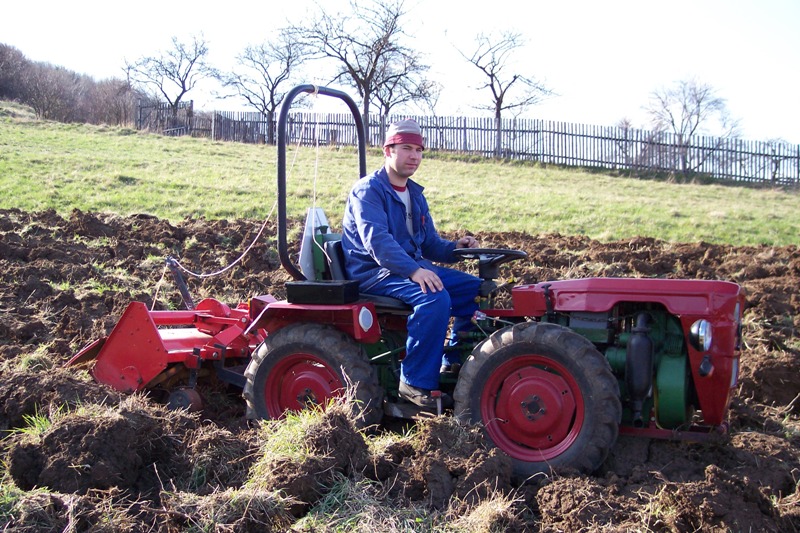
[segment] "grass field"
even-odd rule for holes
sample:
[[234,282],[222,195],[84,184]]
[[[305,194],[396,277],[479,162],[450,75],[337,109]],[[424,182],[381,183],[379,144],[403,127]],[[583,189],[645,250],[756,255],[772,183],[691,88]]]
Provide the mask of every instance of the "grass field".
[[[589,170],[461,158],[448,154],[429,153],[415,177],[424,187],[439,229],[585,235],[603,242],[645,236],[676,242],[702,241],[738,245],[796,245],[800,231],[798,191],[713,184],[682,183],[614,176]],[[276,147],[215,142],[204,139],[163,137],[123,128],[37,121],[26,107],[0,102],[0,208],[18,208],[28,211],[51,209],[67,215],[72,209],[123,214],[147,213],[174,221],[187,217],[264,219],[276,203]],[[302,217],[310,205],[323,207],[334,226],[338,224],[349,187],[358,176],[357,157],[353,148],[290,148],[288,154],[288,215]],[[369,150],[368,169],[373,170],[383,164],[379,150]]]

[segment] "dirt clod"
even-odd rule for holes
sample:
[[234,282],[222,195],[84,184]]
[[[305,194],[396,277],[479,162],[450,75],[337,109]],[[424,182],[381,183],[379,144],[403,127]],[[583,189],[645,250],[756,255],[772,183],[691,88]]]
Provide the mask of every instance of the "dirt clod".
[[[480,436],[445,419],[419,426],[416,435],[400,438],[383,449],[368,451],[362,435],[336,417],[305,439],[314,456],[305,466],[288,459],[272,459],[270,483],[252,484],[261,443],[224,390],[218,392],[219,401],[198,415],[171,413],[144,399],[132,400],[90,381],[84,370],[60,367],[86,343],[108,334],[130,301],[137,300],[161,310],[184,305],[164,263],[172,255],[193,273],[215,272],[238,257],[261,227],[261,221],[189,219],[173,223],[145,215],[130,217],[75,211],[63,218],[53,211],[31,212],[0,210],[0,430],[8,472],[19,495],[9,507],[7,527],[24,532],[30,523],[45,529],[97,530],[102,520],[112,520],[112,530],[174,530],[220,526],[247,532],[271,523],[283,531],[342,477],[370,479],[391,497],[468,519],[491,494],[507,494],[515,503],[497,514],[510,530],[547,531],[800,531],[800,339],[800,250],[795,246],[736,247],[703,243],[671,243],[640,237],[604,244],[578,235],[476,234],[482,246],[523,249],[531,258],[504,266],[502,274],[519,283],[590,276],[610,276],[723,279],[739,282],[747,294],[741,373],[730,415],[731,437],[727,443],[683,443],[622,439],[598,474],[535,479],[523,487],[511,486],[507,457],[483,446]],[[263,293],[282,298],[288,276],[280,267],[273,242],[268,237],[257,243],[237,267],[215,278],[186,278],[195,299],[212,296],[231,305]],[[273,489],[292,497],[286,501],[275,496]],[[290,234],[301,222],[293,221]]]

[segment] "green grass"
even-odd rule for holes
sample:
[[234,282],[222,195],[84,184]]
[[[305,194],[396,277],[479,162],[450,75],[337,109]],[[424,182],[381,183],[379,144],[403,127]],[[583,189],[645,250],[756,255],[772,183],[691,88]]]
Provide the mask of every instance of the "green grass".
[[[445,231],[491,231],[585,235],[603,242],[645,236],[676,242],[702,241],[738,245],[795,245],[800,231],[798,191],[713,184],[682,183],[621,177],[580,169],[503,162],[429,153],[415,178],[424,185],[438,228]],[[264,219],[276,202],[276,147],[215,142],[205,139],[163,137],[122,128],[38,121],[20,107],[0,101],[0,208],[18,208],[28,211],[51,209],[66,215],[73,209],[122,214],[147,213],[176,222],[187,217]],[[358,163],[354,148],[290,148],[288,154],[288,216],[302,218],[311,204],[324,208],[333,225],[338,226],[349,186],[358,178]],[[383,164],[379,150],[369,150],[368,169],[373,170]]]
[[382,485],[364,478],[356,480],[337,475],[338,481],[332,486],[321,500],[309,510],[308,514],[300,519],[292,528],[297,531],[326,531],[337,532],[372,531],[415,532],[419,531],[442,532],[447,530],[437,526],[437,519],[441,520],[440,513],[432,512],[423,505],[395,502],[386,496]]

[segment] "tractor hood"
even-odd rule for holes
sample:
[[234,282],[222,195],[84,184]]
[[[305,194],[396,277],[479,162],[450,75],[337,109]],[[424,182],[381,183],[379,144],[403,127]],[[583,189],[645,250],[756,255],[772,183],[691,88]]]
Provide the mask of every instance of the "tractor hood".
[[713,315],[740,298],[740,287],[732,282],[708,280],[690,280],[639,278],[585,278],[587,279],[564,280],[517,286],[512,291],[515,314],[539,317],[550,311],[561,312],[606,312],[619,302],[645,302],[660,303],[671,313],[677,315]]

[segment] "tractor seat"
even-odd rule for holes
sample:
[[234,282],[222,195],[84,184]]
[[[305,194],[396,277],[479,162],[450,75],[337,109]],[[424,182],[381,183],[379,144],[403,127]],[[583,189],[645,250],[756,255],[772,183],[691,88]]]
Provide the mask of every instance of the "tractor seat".
[[[344,266],[345,260],[341,240],[330,240],[324,242],[323,246],[327,261],[330,275],[332,280],[347,280]],[[410,313],[412,310],[411,306],[398,299],[392,297],[365,293],[360,293],[359,298],[373,303],[378,312]]]

